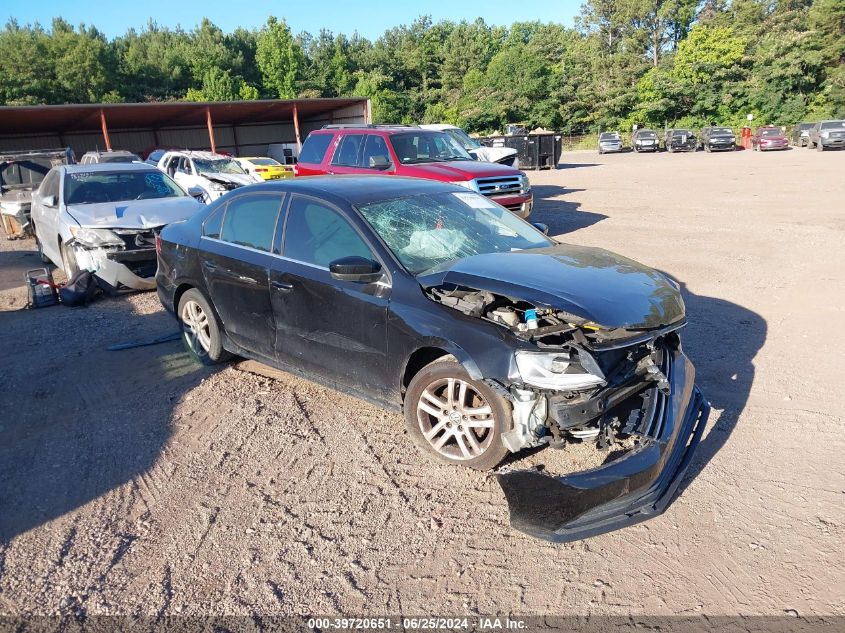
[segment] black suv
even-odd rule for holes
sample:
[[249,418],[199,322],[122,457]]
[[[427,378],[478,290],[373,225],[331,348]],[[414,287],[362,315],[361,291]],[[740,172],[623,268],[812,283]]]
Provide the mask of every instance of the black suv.
[[685,151],[696,151],[697,147],[697,140],[695,135],[690,129],[671,129],[666,131],[664,143],[665,147],[668,152]]
[[700,145],[706,152],[715,151],[734,151],[736,148],[736,137],[733,131],[727,127],[706,127],[701,130]]

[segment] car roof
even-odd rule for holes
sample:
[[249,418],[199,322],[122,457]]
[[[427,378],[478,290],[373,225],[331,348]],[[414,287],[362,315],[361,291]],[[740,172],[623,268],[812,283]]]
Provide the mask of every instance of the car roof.
[[226,155],[215,153],[210,151],[190,150],[168,150],[166,154],[176,155],[209,160],[230,159],[231,157]]
[[92,150],[85,153],[84,155],[132,155],[132,156],[136,155],[135,153],[127,150]]
[[324,133],[334,133],[338,132],[343,133],[356,133],[379,134],[390,136],[401,133],[407,133],[420,132],[445,134],[445,131],[413,126],[402,125],[390,126],[368,126],[363,124],[359,126],[352,125],[340,127],[326,127],[319,130],[314,130],[311,134]]
[[249,186],[249,190],[266,191],[280,190],[343,200],[354,206],[364,205],[374,202],[418,195],[452,192],[472,193],[461,187],[433,180],[395,176],[357,175],[335,175],[331,176],[312,176],[258,184]]
[[59,167],[63,169],[68,173],[75,173],[127,171],[158,171],[156,168],[147,163],[139,162],[131,163],[95,163],[83,165],[79,164],[71,165],[63,165]]

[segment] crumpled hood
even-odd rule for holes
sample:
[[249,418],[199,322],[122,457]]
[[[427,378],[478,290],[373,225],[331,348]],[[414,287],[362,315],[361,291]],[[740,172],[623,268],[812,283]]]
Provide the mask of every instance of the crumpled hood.
[[652,329],[678,322],[684,318],[685,310],[680,292],[664,274],[631,260],[602,249],[562,244],[547,248],[479,255],[457,260],[450,267],[417,279],[426,288],[449,284],[487,291],[564,311],[607,328]]
[[470,150],[470,153],[478,159],[476,160],[496,163],[504,158],[516,156],[518,152],[516,149],[504,147],[487,147],[483,146],[476,149]]
[[257,181],[249,174],[235,174],[212,172],[200,172],[201,176],[215,182],[226,184],[236,184],[242,186],[255,183]]
[[189,218],[205,206],[193,198],[187,197],[89,204],[69,205],[66,210],[82,227],[103,228],[153,228]]

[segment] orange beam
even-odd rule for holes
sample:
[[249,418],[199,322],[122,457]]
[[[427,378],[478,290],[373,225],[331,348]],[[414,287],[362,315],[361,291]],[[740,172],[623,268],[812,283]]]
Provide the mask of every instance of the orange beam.
[[106,119],[104,112],[101,107],[99,112],[102,132],[104,138],[105,146],[107,151],[111,151],[111,147],[107,124]]
[[298,150],[301,150],[301,142],[299,122],[298,115],[298,110],[296,102],[294,102],[293,107],[293,118],[295,133],[296,141]]
[[206,106],[206,118],[208,133],[209,134],[210,146],[212,153],[216,153],[216,146],[213,129],[212,119],[210,110],[210,106]]

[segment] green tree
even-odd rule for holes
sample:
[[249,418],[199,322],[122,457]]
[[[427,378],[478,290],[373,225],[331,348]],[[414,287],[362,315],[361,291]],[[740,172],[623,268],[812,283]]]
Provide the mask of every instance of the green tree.
[[295,41],[285,20],[279,21],[272,15],[258,35],[256,49],[256,62],[261,74],[264,88],[278,98],[294,98],[297,94],[298,82],[302,77],[305,59],[300,45]]

